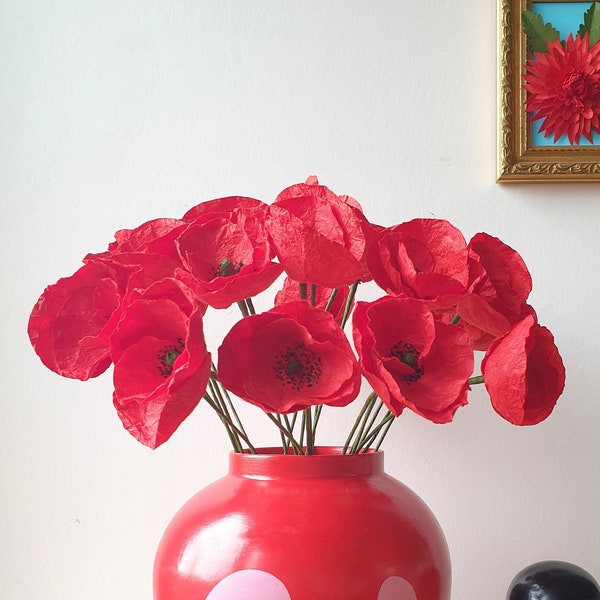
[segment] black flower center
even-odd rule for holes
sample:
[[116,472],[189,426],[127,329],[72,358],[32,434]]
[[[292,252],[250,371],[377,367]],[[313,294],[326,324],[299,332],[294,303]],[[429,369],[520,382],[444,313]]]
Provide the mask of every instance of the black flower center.
[[228,257],[221,259],[218,268],[213,268],[212,273],[213,277],[228,277],[237,274],[241,269],[245,265],[241,261],[237,263],[233,261]]
[[403,375],[402,380],[408,383],[411,383],[419,380],[424,375],[424,369],[419,363],[419,353],[413,345],[402,340],[401,340],[391,347],[389,353],[391,357],[397,358],[404,364],[408,366],[412,369],[412,372]]
[[321,357],[314,352],[310,350],[302,343],[299,343],[294,346],[289,346],[282,352],[276,355],[274,369],[276,379],[280,380],[283,384],[290,387],[295,391],[300,391],[305,388],[309,388],[318,383],[322,372]]
[[185,346],[183,338],[178,338],[175,344],[168,345],[159,350],[157,357],[159,362],[158,369],[163,378],[167,378],[172,374],[174,362],[183,351]]

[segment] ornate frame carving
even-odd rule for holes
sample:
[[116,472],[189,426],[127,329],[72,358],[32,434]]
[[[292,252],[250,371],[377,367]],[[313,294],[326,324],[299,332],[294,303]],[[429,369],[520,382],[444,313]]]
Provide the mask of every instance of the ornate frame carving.
[[[530,142],[531,125],[524,107],[526,91],[522,87],[524,67],[528,53],[527,40],[522,27],[521,15],[524,10],[531,10],[533,0],[498,0],[498,109],[497,120],[498,150],[497,179],[499,183],[514,182],[600,182],[600,146],[533,146]],[[582,0],[536,0],[547,2],[573,2]]]

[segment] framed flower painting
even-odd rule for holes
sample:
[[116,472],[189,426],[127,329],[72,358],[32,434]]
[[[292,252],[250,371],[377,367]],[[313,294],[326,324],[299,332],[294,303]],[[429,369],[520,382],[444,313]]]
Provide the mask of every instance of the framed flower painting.
[[498,99],[498,182],[600,182],[600,2],[541,0],[499,0]]

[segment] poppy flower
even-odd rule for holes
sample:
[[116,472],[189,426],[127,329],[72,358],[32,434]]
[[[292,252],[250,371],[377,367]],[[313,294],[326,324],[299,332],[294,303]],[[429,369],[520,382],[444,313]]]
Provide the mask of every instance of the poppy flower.
[[156,448],[169,439],[174,432],[195,407],[205,392],[210,372],[210,357],[204,341],[201,307],[194,306],[176,282],[159,284],[172,288],[170,292],[163,289],[163,297],[155,297],[152,288],[146,298],[143,293],[135,292],[124,308],[122,317],[110,338],[111,356],[115,365],[113,377],[114,386],[113,403],[124,426],[138,441],[152,448]]
[[587,32],[582,39],[578,33],[574,39],[571,33],[563,46],[558,38],[548,45],[548,52],[535,52],[533,59],[527,60],[524,87],[528,94],[526,102],[527,111],[533,114],[533,121],[543,119],[540,130],[547,137],[553,136],[555,142],[566,134],[570,144],[579,144],[581,136],[593,143],[593,133],[600,133],[600,42],[596,42],[590,49]]
[[472,375],[474,359],[469,337],[462,328],[436,320],[425,302],[412,298],[387,296],[373,302],[357,302],[353,317],[353,335],[363,373],[375,392],[395,416],[399,415],[405,407],[435,423],[445,423],[451,421],[456,410],[467,402],[468,378]]
[[136,228],[119,230],[115,234],[115,241],[110,243],[106,252],[88,255],[88,261],[97,258],[105,258],[112,255],[129,254],[156,254],[168,257],[178,262],[179,258],[175,244],[175,240],[188,225],[184,221],[166,218],[161,218],[145,222]]
[[364,216],[357,202],[346,196],[337,196],[326,187],[318,185],[315,178],[309,178],[307,183],[294,185],[281,192],[274,203],[269,206],[267,225],[278,258],[289,277],[298,282],[320,285],[331,289],[351,284],[359,280],[366,281],[371,279],[365,260],[365,252],[374,230]]
[[[341,324],[344,312],[345,305],[349,290],[348,285],[341,288],[332,289],[321,286],[316,286],[314,302],[312,305],[318,308],[326,309],[334,292],[336,292],[328,311],[334,316],[336,323]],[[284,281],[282,289],[276,294],[274,302],[276,306],[301,299],[299,283],[287,277]],[[307,300],[312,302],[310,296],[311,292],[309,288],[307,295]]]
[[197,221],[201,219],[205,220],[214,216],[226,216],[233,212],[242,212],[246,214],[253,214],[265,217],[268,205],[260,200],[248,197],[238,196],[230,196],[202,202],[188,210],[181,219],[189,223]]
[[272,260],[273,252],[265,229],[264,216],[253,211],[234,210],[226,216],[211,213],[208,219],[202,215],[187,228],[178,238],[177,245],[184,269],[189,275],[179,271],[179,277],[196,290],[199,300],[215,308],[225,308],[236,302],[253,296],[269,287],[282,272],[283,267]]
[[46,288],[34,307],[29,318],[28,329],[29,338],[36,352],[42,361],[48,368],[62,376],[82,380],[98,376],[106,370],[111,362],[109,350],[107,323],[120,302],[120,292],[114,277],[114,272],[106,265],[99,263],[90,263],[84,265],[72,275],[61,279]]
[[529,315],[516,325],[506,334],[492,343],[485,355],[481,367],[487,389],[492,405],[497,413],[512,424],[519,425],[534,425],[545,419],[552,411],[558,398],[564,389],[565,379],[565,369],[551,333],[548,329],[538,324],[534,316]]
[[383,290],[392,295],[406,295],[423,299],[431,299],[444,295],[465,293],[468,282],[468,254],[466,242],[461,232],[447,221],[436,219],[416,219],[381,230],[367,253],[367,263],[375,281]]
[[521,256],[513,249],[497,238],[484,233],[477,233],[468,244],[470,274],[469,293],[460,300],[455,311],[461,316],[461,323],[469,329],[476,350],[486,350],[494,339],[508,332],[511,326],[535,311],[527,302],[532,286],[531,276]]
[[357,397],[360,389],[360,370],[347,338],[330,313],[318,308],[312,307],[306,301],[297,301],[278,306],[265,313],[249,316],[238,322],[225,337],[218,351],[218,366],[219,378],[224,386],[239,397],[269,412],[290,413],[315,405],[345,406]]

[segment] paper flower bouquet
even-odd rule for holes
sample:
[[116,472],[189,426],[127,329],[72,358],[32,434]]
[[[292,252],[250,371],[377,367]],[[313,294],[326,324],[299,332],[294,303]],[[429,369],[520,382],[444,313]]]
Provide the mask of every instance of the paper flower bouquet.
[[[63,376],[83,380],[100,375],[113,365],[114,405],[125,428],[140,442],[154,449],[168,440],[201,400],[216,412],[236,451],[254,451],[255,446],[239,418],[236,404],[241,400],[257,406],[280,432],[284,452],[312,454],[323,406],[344,407],[359,398],[363,377],[372,389],[357,411],[357,419],[344,444],[344,451],[355,453],[378,447],[392,423],[406,408],[435,423],[449,423],[458,409],[466,404],[471,385],[484,383],[496,413],[515,425],[532,425],[548,417],[564,387],[565,369],[550,331],[538,323],[537,315],[528,302],[532,278],[518,253],[495,237],[480,232],[467,243],[460,231],[444,219],[417,219],[387,227],[369,223],[356,199],[337,195],[313,178],[283,190],[272,204],[238,195],[199,203],[180,218],[153,219],[134,229],[118,231],[106,251],[85,256],[81,269],[47,287],[32,310],[28,331],[32,345],[46,367]],[[214,355],[208,350],[202,326],[206,319],[223,318],[217,311],[238,304],[241,318],[233,324]],[[257,314],[251,298],[277,285],[272,308]],[[379,291],[374,301],[359,301],[357,293],[367,281]],[[475,351],[484,352],[480,375],[473,374]]]

